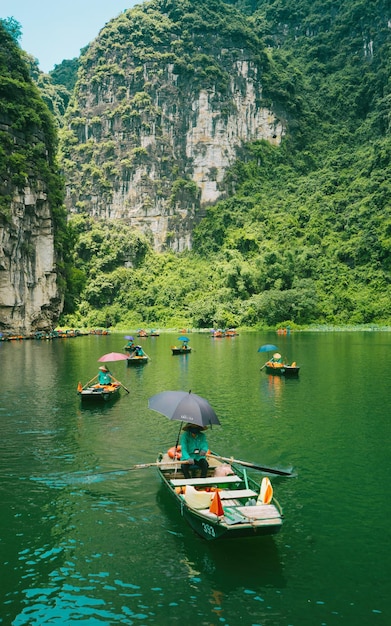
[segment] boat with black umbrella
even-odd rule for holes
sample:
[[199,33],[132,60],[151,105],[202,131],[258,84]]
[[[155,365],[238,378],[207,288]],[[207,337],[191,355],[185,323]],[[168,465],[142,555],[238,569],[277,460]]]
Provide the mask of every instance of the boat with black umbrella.
[[276,534],[281,528],[283,520],[282,510],[274,495],[273,488],[268,476],[264,476],[260,483],[247,474],[247,468],[257,469],[265,473],[290,476],[291,473],[264,467],[230,458],[220,456],[210,451],[194,450],[196,459],[203,456],[207,459],[207,469],[206,476],[201,477],[197,475],[198,464],[194,463],[188,467],[197,469],[190,478],[185,476],[184,467],[188,462],[185,458],[181,459],[182,450],[180,446],[181,430],[193,425],[203,430],[221,424],[215,412],[206,399],[189,391],[165,391],[152,396],[148,402],[149,408],[169,418],[181,422],[176,444],[166,452],[159,455],[156,466],[161,479],[186,521],[202,537],[209,540]]

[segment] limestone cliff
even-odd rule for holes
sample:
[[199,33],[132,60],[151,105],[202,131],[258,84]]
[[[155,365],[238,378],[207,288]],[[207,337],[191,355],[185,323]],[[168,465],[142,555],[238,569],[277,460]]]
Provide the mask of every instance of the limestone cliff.
[[229,192],[224,176],[242,151],[246,142],[263,139],[279,145],[285,130],[283,121],[274,115],[271,101],[263,97],[263,75],[267,66],[267,57],[262,51],[262,44],[251,29],[244,15],[219,0],[194,2],[156,0],[127,11],[105,26],[80,62],[79,79],[68,112],[61,145],[62,161],[67,181],[66,204],[69,212],[85,212],[99,217],[121,218],[150,235],[156,249],[163,249],[167,246],[179,251],[191,247],[192,226],[202,217],[204,208]]
[[3,334],[14,333],[26,335],[36,330],[49,330],[55,326],[62,308],[63,297],[58,284],[60,250],[56,244],[56,233],[63,228],[65,214],[62,209],[62,185],[55,163],[55,134],[51,116],[38,91],[32,83],[22,53],[5,31],[1,28],[0,37],[0,263],[0,329]]
[[26,335],[36,330],[50,330],[55,326],[62,309],[62,300],[57,283],[57,270],[55,261],[53,223],[44,182],[34,180],[34,190],[27,185],[23,191],[16,191],[10,205],[10,221],[5,225],[0,226],[0,327],[3,333],[14,332]]

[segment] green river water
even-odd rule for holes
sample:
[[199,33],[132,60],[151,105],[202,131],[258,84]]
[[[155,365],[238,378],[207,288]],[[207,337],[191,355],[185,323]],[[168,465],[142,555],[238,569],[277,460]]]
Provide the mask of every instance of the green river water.
[[[161,625],[184,624],[206,626],[387,626],[391,623],[390,564],[390,428],[391,332],[304,332],[280,337],[273,333],[244,333],[232,339],[212,339],[208,334],[190,333],[191,355],[172,356],[170,346],[177,342],[178,333],[140,340],[151,361],[139,369],[120,362],[111,364],[112,371],[127,389],[113,405],[82,407],[76,391],[78,381],[85,383],[97,374],[98,358],[106,352],[122,352],[126,333],[44,341],[2,342],[0,348],[2,387],[0,406],[1,441],[0,468],[1,505],[0,528],[1,625]],[[220,454],[270,467],[295,470],[295,478],[270,477],[286,518],[280,534],[271,537],[209,543],[195,535],[181,517],[162,488],[154,467],[124,472],[96,474],[154,462],[158,453],[174,445],[179,425],[148,409],[148,397],[163,390],[190,390],[209,399],[222,424],[208,432],[209,447]],[[272,378],[259,369],[267,358],[257,348],[267,342],[277,344],[282,355],[302,366],[298,379]],[[255,471],[249,471],[259,481],[263,476]]]

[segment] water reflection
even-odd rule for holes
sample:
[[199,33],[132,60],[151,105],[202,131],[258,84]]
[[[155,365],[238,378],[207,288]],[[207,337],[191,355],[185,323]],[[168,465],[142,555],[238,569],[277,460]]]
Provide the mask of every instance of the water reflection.
[[197,536],[180,514],[180,510],[162,485],[157,492],[156,500],[167,521],[166,526],[175,538],[175,550],[177,563],[181,565],[184,571],[183,575],[193,582],[201,575],[204,584],[210,585],[211,589],[219,591],[223,597],[235,589],[247,589],[255,591],[264,586],[281,588],[286,584],[280,559],[274,537],[263,537],[206,542]]
[[78,413],[80,416],[85,412],[89,412],[97,414],[104,414],[110,411],[111,407],[119,401],[121,397],[121,392],[107,401],[97,400],[80,401],[80,405]]

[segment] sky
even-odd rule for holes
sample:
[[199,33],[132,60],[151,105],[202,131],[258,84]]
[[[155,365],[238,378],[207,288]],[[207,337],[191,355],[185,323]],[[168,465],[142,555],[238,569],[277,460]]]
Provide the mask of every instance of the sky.
[[22,26],[22,37],[19,42],[20,47],[39,61],[40,70],[47,73],[65,59],[72,59],[80,55],[80,49],[95,39],[101,29],[108,21],[117,16],[123,11],[137,4],[142,4],[142,0],[12,0],[0,0],[0,18],[14,17]]

